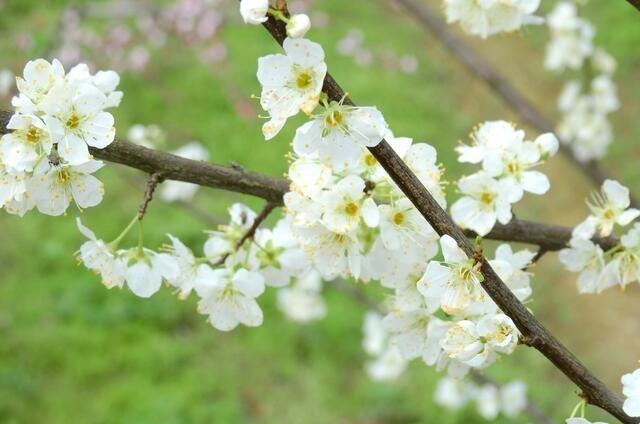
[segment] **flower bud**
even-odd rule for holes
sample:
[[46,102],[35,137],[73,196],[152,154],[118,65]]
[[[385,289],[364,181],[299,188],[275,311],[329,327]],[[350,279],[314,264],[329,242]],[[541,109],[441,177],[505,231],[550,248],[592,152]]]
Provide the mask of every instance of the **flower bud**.
[[302,38],[307,32],[310,28],[311,24],[309,17],[305,14],[297,14],[292,16],[286,26],[287,35],[291,38]]
[[266,15],[269,9],[269,0],[241,0],[240,7],[240,12],[245,23],[250,24],[257,25],[261,24],[267,20]]
[[559,143],[557,137],[552,133],[545,133],[536,138],[535,143],[539,147],[540,152],[543,157],[552,156],[556,154],[559,148]]

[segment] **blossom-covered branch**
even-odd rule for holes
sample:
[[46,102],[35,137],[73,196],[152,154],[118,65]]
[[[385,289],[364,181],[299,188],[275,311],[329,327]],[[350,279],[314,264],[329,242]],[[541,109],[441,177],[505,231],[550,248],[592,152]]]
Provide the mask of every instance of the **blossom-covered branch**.
[[[284,196],[289,190],[289,181],[244,169],[239,166],[224,166],[207,162],[188,159],[120,140],[119,139],[104,149],[90,149],[91,153],[97,158],[129,167],[151,174],[161,174],[164,179],[187,182],[207,187],[256,196],[278,205],[282,205]],[[525,243],[535,245],[548,251],[555,251],[565,248],[571,239],[572,228],[515,218],[506,224],[497,224],[484,238],[493,240]],[[605,250],[616,246],[620,241],[614,236],[603,237],[596,235],[593,240]],[[6,133],[6,123],[11,116],[11,112],[0,112],[0,134]],[[466,230],[467,237],[476,237],[475,233]]]
[[[554,132],[554,125],[501,74],[463,41],[452,33],[438,15],[423,2],[416,0],[394,0],[400,4],[428,30],[432,35],[436,37],[451,54],[456,59],[470,71],[472,75],[480,78],[508,105],[521,116],[524,121],[542,132]],[[593,181],[598,187],[607,179],[611,178],[605,170],[594,160],[586,162],[582,161],[577,158],[568,144],[561,143],[560,150],[572,163]],[[631,196],[631,203],[635,208],[640,203]],[[633,2],[638,0],[629,0]]]
[[[122,140],[118,140],[103,149],[90,149],[91,153],[97,158],[140,170],[151,175],[160,174],[164,179],[187,182],[207,187],[256,196],[276,205],[283,205],[283,196],[289,191],[289,181],[281,178],[276,178],[245,169],[237,165],[224,166],[207,162],[188,159],[168,153],[148,148]],[[555,251],[565,248],[571,239],[572,228],[515,218],[506,224],[497,223],[491,231],[483,237],[491,240],[517,242],[536,245],[547,251]],[[620,241],[614,236],[603,237],[596,235],[592,240],[606,250],[616,246]],[[0,112],[0,134],[7,133],[6,124],[11,116],[12,112]],[[467,230],[466,235],[472,238],[477,237],[473,231]]]
[[[506,285],[483,256],[442,208],[417,177],[402,160],[384,138],[379,144],[367,148],[402,191],[438,234],[451,236],[466,255],[475,260],[483,277],[480,281],[484,289],[505,314],[511,318],[521,333],[523,342],[539,351],[544,355],[582,390],[584,398],[590,403],[607,411],[622,421],[629,424],[637,422],[623,411],[621,398],[596,377],[539,322]],[[323,86],[323,91],[331,101],[349,105],[355,105],[337,82],[327,73]],[[284,23],[270,15],[263,24],[273,37],[282,45],[287,37],[287,29]]]

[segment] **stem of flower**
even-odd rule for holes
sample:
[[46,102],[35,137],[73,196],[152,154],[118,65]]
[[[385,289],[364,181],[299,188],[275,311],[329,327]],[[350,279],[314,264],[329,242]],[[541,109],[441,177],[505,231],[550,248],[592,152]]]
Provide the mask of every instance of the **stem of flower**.
[[117,237],[116,239],[109,243],[109,247],[110,245],[114,251],[115,250],[120,242],[128,233],[139,220],[137,213],[136,215],[133,219]]

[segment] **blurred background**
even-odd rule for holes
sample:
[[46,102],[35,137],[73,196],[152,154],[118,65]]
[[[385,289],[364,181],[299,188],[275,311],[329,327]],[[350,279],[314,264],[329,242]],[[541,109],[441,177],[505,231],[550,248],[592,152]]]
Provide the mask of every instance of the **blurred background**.
[[[75,215],[105,239],[113,239],[132,218],[142,197],[145,175],[111,164],[99,173],[107,191],[101,206],[55,219],[32,212],[23,218],[2,214],[0,227],[0,423],[425,423],[483,423],[472,405],[453,413],[434,403],[433,392],[440,375],[417,360],[395,383],[373,383],[365,372],[361,325],[365,307],[329,285],[324,290],[329,312],[326,319],[305,325],[288,322],[275,306],[273,289],[259,300],[265,312],[265,324],[257,329],[239,328],[229,334],[215,331],[195,309],[196,299],[180,301],[164,290],[150,299],[139,299],[126,290],[107,290],[94,275],[76,263],[73,254],[83,240],[75,226]],[[61,59],[67,67],[78,62],[89,62],[93,69],[116,69],[122,76],[123,103],[114,112],[119,138],[134,124],[157,124],[168,134],[162,149],[173,150],[193,140],[203,143],[215,163],[233,162],[277,177],[287,169],[286,152],[300,117],[268,144],[260,134],[259,104],[249,96],[261,92],[255,76],[258,56],[280,51],[262,28],[242,25],[234,0],[111,1],[97,2],[10,0],[0,3],[0,67],[20,75],[26,61],[39,57]],[[433,143],[446,170],[445,179],[452,181],[469,169],[456,163],[453,149],[480,121],[500,119],[521,123],[482,82],[464,70],[415,20],[389,0],[320,0],[291,2],[292,8],[309,12],[314,26],[308,36],[324,46],[330,71],[359,104],[378,105],[396,135]],[[555,254],[547,255],[535,268],[534,295],[529,307],[560,339],[615,390],[620,390],[619,376],[638,367],[640,356],[640,288],[634,284],[623,293],[613,289],[599,295],[577,295],[575,276],[563,272]],[[620,65],[615,77],[623,107],[612,115],[616,137],[603,166],[640,196],[640,165],[640,15],[622,0],[605,2],[593,0],[582,11],[598,30],[595,41],[615,57]],[[521,33],[495,36],[485,41],[460,34],[457,27],[450,27],[502,72],[553,120],[558,116],[554,105],[565,80],[542,69],[547,32],[544,27],[528,27]],[[153,202],[145,219],[146,244],[154,249],[166,241],[165,233],[177,235],[198,253],[205,239],[203,231],[227,220],[226,209],[238,199],[260,209],[262,201],[203,188],[192,202],[180,205]],[[524,380],[531,398],[560,423],[576,405],[575,387],[536,352],[524,347],[487,370],[497,381]],[[573,226],[587,215],[584,199],[592,187],[564,158],[557,156],[542,169],[551,177],[552,189],[544,198],[529,196],[514,209],[518,217]],[[3,92],[2,109],[9,109],[13,86]],[[549,11],[555,2],[544,0],[540,14]],[[527,416],[494,422],[531,422]],[[373,296],[381,297],[376,287],[362,287]],[[439,10],[439,0],[425,2]],[[539,134],[526,129],[530,140]],[[600,416],[589,408],[592,420]]]

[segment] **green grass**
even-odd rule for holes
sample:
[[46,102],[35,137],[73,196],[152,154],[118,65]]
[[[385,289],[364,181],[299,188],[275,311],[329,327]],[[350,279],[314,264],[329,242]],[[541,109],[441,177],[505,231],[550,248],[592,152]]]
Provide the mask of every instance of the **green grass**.
[[[0,423],[300,423],[458,423],[481,422],[471,407],[454,415],[433,404],[432,393],[438,374],[417,361],[397,383],[373,384],[362,371],[365,357],[360,346],[363,307],[328,287],[329,316],[323,321],[304,326],[287,322],[275,307],[272,291],[259,300],[265,311],[265,324],[257,329],[240,328],[227,334],[213,330],[195,310],[195,298],[181,302],[165,291],[145,301],[125,291],[106,290],[91,273],[76,264],[72,254],[83,241],[73,222],[78,212],[71,210],[65,218],[51,218],[32,213],[25,218],[1,216],[0,276]],[[435,144],[452,180],[466,170],[455,163],[452,147],[479,121],[504,117],[518,121],[492,95],[458,66],[410,18],[391,9],[384,0],[367,3],[324,0],[316,6],[331,17],[327,30],[313,29],[310,36],[324,44],[330,70],[358,103],[379,106],[396,134]],[[201,64],[176,40],[154,58],[147,76],[123,75],[124,102],[115,113],[120,135],[133,123],[157,123],[167,130],[172,148],[193,139],[205,142],[215,163],[235,162],[278,177],[286,170],[285,154],[299,118],[292,121],[278,138],[266,144],[260,136],[261,120],[238,118],[231,98],[247,98],[260,89],[255,77],[257,56],[280,51],[261,28],[240,25],[237,18],[222,33],[230,51],[227,63],[215,69]],[[586,10],[599,28],[616,28],[598,35],[598,42],[615,54],[621,65],[618,80],[627,109],[614,115],[618,138],[605,165],[629,184],[640,180],[639,168],[628,157],[638,158],[639,101],[637,40],[640,34],[639,16],[620,0],[604,7],[593,2]],[[585,303],[566,309],[576,298],[572,278],[562,274],[556,260],[546,259],[540,267],[532,309],[613,385],[622,371],[634,368],[633,349],[609,363],[596,354],[616,339],[582,337],[590,315],[593,322],[607,319],[607,309],[584,309]],[[525,36],[501,36],[483,43],[471,41],[551,115],[561,82],[541,70],[542,28],[532,28]],[[531,397],[559,420],[577,403],[572,386],[537,353],[523,348],[491,368],[490,374],[503,381],[519,378],[529,383]],[[0,18],[0,30],[7,35],[19,28],[33,30],[36,42],[30,51],[18,50],[10,37],[0,43],[3,64],[17,71],[46,45],[63,1],[47,3],[24,1],[9,3]],[[103,205],[80,214],[84,222],[106,240],[115,237],[135,213],[143,192],[131,184],[131,177],[144,177],[113,165],[101,173],[107,192]],[[549,165],[554,187],[549,200],[530,199],[517,209],[519,215],[557,223],[574,223],[586,212],[582,209],[549,213],[549,201],[572,208],[588,187],[560,159]],[[379,68],[361,68],[336,53],[335,42],[353,27],[361,28],[370,48],[417,55],[421,69],[413,76]],[[206,227],[182,209],[153,202],[145,219],[146,243],[156,248],[170,231],[199,251]],[[218,191],[201,190],[195,202],[219,222],[226,220],[224,212],[233,200],[243,200],[258,208],[262,202]],[[529,422],[525,418],[497,422]]]

